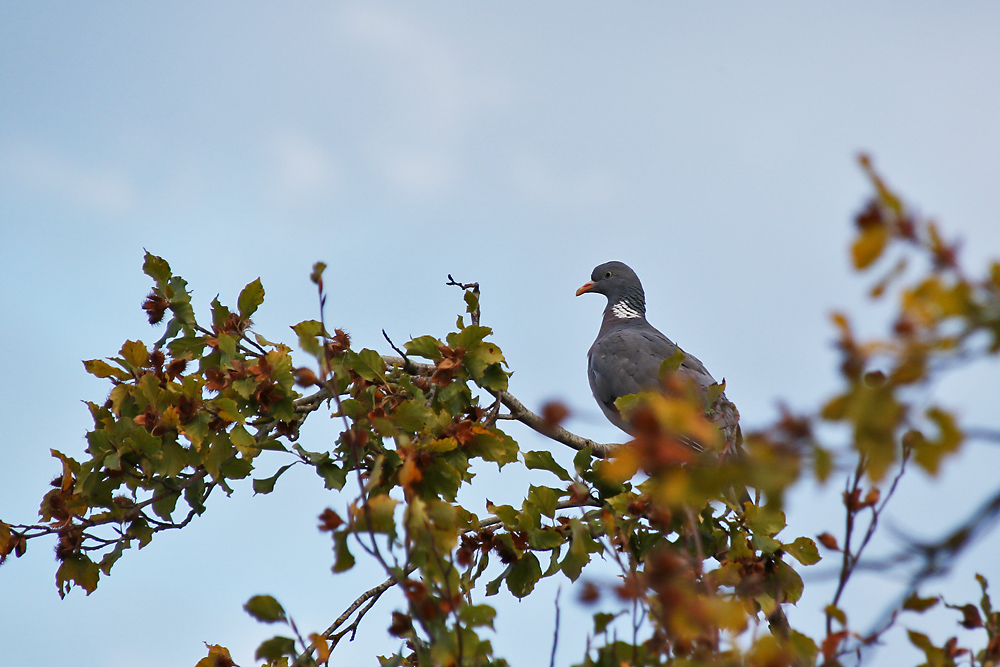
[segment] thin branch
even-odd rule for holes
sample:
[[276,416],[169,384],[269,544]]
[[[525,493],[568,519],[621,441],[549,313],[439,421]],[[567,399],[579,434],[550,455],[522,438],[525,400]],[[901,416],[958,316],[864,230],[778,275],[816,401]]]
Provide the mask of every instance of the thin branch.
[[570,432],[560,426],[551,424],[527,408],[518,399],[503,390],[500,394],[500,400],[514,418],[541,434],[553,440],[579,451],[591,446],[594,456],[605,459],[618,445],[598,443]]
[[[497,415],[496,419],[514,419],[528,426],[537,432],[555,441],[579,451],[591,446],[594,456],[605,458],[619,445],[598,443],[568,431],[561,426],[553,425],[523,405],[517,398],[505,391],[499,391],[498,395],[501,403],[509,410],[509,414]],[[430,376],[436,371],[435,365],[416,363],[406,358],[384,355],[381,357],[387,365],[398,366],[413,374]]]
[[478,326],[480,323],[480,309],[478,305],[478,299],[480,292],[479,282],[471,283],[460,283],[455,281],[449,273],[446,285],[453,286],[457,286],[464,290],[471,290],[477,299],[477,305],[470,313],[470,318],[473,326]]
[[[369,600],[377,601],[382,594],[397,583],[396,578],[390,577],[385,581],[378,585],[366,591],[360,596],[322,633],[325,638],[332,638],[343,623],[360,607]],[[358,616],[355,622],[359,621],[363,613]]]
[[910,547],[910,556],[915,555],[923,561],[923,566],[913,574],[906,589],[896,602],[887,607],[879,621],[875,623],[868,637],[877,637],[884,633],[894,623],[896,615],[906,599],[919,591],[920,586],[930,579],[946,576],[955,566],[961,553],[976,539],[987,533],[1000,518],[1000,491],[998,491],[969,518],[943,538],[935,542],[922,544],[914,542]]
[[559,600],[561,592],[561,586],[558,586],[555,598],[555,623],[552,649],[550,659],[550,667],[554,667],[559,638],[560,620],[560,609]]
[[[587,507],[602,507],[603,505],[598,501],[590,498],[589,502],[579,503],[571,500],[559,501],[554,509],[565,509]],[[495,515],[491,515],[490,517],[479,522],[478,530],[502,524],[502,520]]]
[[987,428],[970,427],[965,429],[963,433],[966,438],[970,440],[977,440],[1000,444],[1000,430],[996,430]]
[[402,357],[405,362],[408,358],[405,352],[399,349],[392,341],[389,337],[385,329],[382,329],[382,334],[385,339],[393,350]]
[[[860,457],[853,477],[849,477],[846,486],[843,496],[846,510],[845,517],[845,533],[840,574],[837,588],[830,607],[836,607],[845,589],[855,562],[854,557],[851,552],[851,542],[853,534],[855,517],[857,512],[851,505],[851,499],[860,494],[860,481],[864,471],[864,458]],[[827,636],[832,636],[833,615],[827,612],[826,619],[826,630]]]
[[428,376],[432,376],[437,369],[435,365],[415,362],[405,357],[398,357],[390,355],[382,355],[383,361],[390,366],[401,366],[405,371],[414,375]]

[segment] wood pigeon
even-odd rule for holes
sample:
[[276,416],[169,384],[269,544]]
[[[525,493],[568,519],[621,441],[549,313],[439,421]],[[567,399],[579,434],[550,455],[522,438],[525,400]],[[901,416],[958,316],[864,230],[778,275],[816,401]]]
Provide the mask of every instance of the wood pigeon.
[[[615,405],[616,398],[644,391],[662,391],[664,386],[659,377],[660,363],[676,354],[678,346],[646,321],[644,292],[639,279],[633,270],[623,262],[613,261],[598,265],[592,272],[591,279],[577,290],[576,294],[597,293],[605,295],[608,301],[598,335],[588,353],[588,376],[593,395],[610,421],[629,434],[633,434],[633,426],[623,419]],[[707,412],[709,417],[723,432],[726,444],[725,451],[734,453],[739,445],[739,413],[722,392]],[[682,379],[691,380],[705,397],[716,381],[696,357],[683,352],[684,356],[676,372]],[[703,448],[696,442],[686,438],[679,439],[697,451]]]

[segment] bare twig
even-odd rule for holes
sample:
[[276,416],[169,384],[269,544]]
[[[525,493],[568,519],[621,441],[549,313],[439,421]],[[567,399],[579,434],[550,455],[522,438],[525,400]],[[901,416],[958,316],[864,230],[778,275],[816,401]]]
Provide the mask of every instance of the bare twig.
[[382,335],[393,350],[402,357],[405,362],[408,358],[405,352],[399,349],[392,341],[389,337],[385,329],[382,329]]
[[559,638],[560,620],[560,611],[559,600],[561,592],[561,586],[558,586],[555,598],[555,624],[553,638],[553,644],[550,659],[550,667],[554,667]]
[[[332,638],[342,624],[346,622],[351,615],[368,600],[377,601],[382,594],[397,583],[395,578],[391,577],[380,584],[366,591],[360,596],[322,633],[325,638]],[[355,621],[355,625],[360,619],[363,614],[362,612]]]
[[[830,607],[836,607],[845,589],[856,560],[851,551],[851,544],[854,528],[855,519],[857,511],[850,505],[850,499],[856,496],[860,491],[860,484],[864,469],[864,460],[862,456],[859,460],[854,474],[848,479],[843,496],[846,510],[845,517],[845,535],[842,556],[842,561],[837,588]],[[833,635],[833,615],[828,612],[826,619],[826,631],[828,636]]]
[[[450,274],[448,274],[448,281],[445,285],[453,286],[457,286],[465,290],[471,290],[475,296],[477,301],[480,293],[479,283],[462,283],[456,282]],[[480,323],[480,310],[477,302],[477,306],[470,312],[470,318],[474,326],[478,326]]]
[[[1000,519],[1000,491],[998,491],[968,519],[937,542],[920,544],[915,542],[909,547],[910,552],[906,557],[911,557],[915,554],[924,563],[911,577],[906,589],[899,598],[886,608],[865,639],[879,637],[892,627],[905,600],[918,592],[921,586],[930,579],[944,577],[954,568],[960,556],[973,541],[988,532]],[[870,647],[873,642],[864,641],[857,649],[859,654]]]

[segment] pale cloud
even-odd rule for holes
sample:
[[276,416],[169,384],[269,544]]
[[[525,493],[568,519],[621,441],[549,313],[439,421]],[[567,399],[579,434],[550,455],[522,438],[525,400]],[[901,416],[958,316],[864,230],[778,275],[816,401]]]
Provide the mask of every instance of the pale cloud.
[[598,167],[574,168],[557,168],[536,155],[530,154],[521,156],[513,160],[510,173],[514,187],[529,199],[558,206],[583,207],[608,204],[620,196],[624,189],[622,179],[610,170]]
[[0,155],[0,173],[15,186],[40,195],[62,201],[80,209],[105,215],[122,215],[133,209],[138,199],[136,191],[125,175],[116,169],[82,163],[36,146],[24,145],[5,150]]
[[328,199],[342,192],[342,174],[331,155],[316,141],[299,132],[283,131],[276,134],[271,141],[270,152],[273,161],[269,183],[271,194],[276,198],[287,202],[300,203]]
[[348,42],[362,49],[381,66],[371,70],[371,76],[391,103],[373,111],[376,122],[367,141],[372,160],[390,183],[408,195],[441,195],[453,185],[460,170],[465,142],[470,130],[489,110],[504,106],[511,98],[511,86],[493,75],[471,70],[469,54],[464,54],[441,33],[407,15],[395,6],[361,3],[346,6],[340,17],[339,28]]

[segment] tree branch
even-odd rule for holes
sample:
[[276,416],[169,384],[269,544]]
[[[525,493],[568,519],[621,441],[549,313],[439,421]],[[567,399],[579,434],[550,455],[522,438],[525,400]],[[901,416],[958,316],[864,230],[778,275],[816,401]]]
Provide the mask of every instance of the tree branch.
[[594,456],[605,458],[619,445],[598,443],[570,432],[558,425],[551,424],[527,408],[511,394],[501,390],[499,394],[501,402],[510,412],[513,418],[528,426],[537,432],[555,441],[579,451],[591,446]]
[[[523,405],[517,398],[505,391],[499,391],[498,396],[500,401],[510,412],[510,416],[499,415],[498,418],[508,418],[517,420],[550,439],[579,451],[591,446],[594,456],[605,458],[619,445],[615,444],[602,444],[572,433],[560,426],[551,424],[541,417]],[[417,375],[432,375],[436,370],[435,365],[416,363],[407,358],[388,355],[382,355],[383,361],[388,365],[401,367],[407,372]]]

